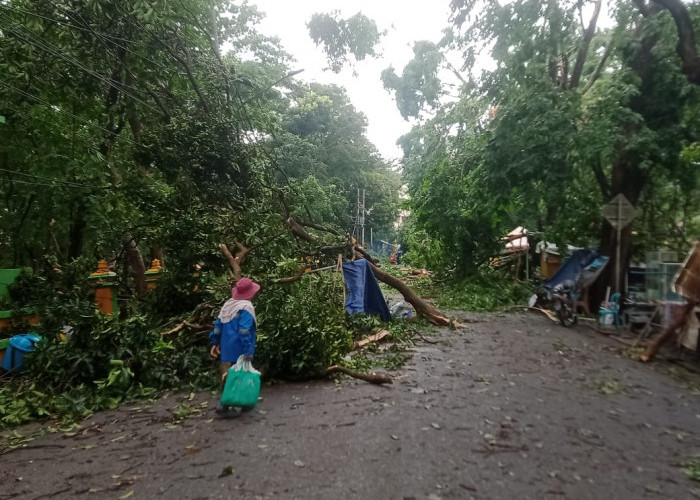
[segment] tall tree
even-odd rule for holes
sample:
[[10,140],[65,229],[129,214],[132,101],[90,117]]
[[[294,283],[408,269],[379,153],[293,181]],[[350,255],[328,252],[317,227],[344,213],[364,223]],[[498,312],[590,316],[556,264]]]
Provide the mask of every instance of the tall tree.
[[[637,4],[620,3],[614,30],[596,30],[602,2],[524,1],[505,3],[489,2],[477,14],[473,2],[453,1],[455,30],[439,46],[463,52],[466,70],[472,72],[477,48],[489,43],[496,68],[481,75],[481,85],[464,85],[460,101],[439,105],[430,124],[449,129],[439,161],[419,149],[411,148],[405,164],[417,192],[432,191],[436,164],[444,165],[439,171],[454,176],[459,171],[464,188],[448,202],[457,207],[479,207],[483,215],[475,218],[473,209],[458,209],[461,219],[452,223],[462,227],[490,218],[495,235],[507,230],[508,226],[525,224],[583,244],[599,233],[602,250],[614,257],[615,233],[600,222],[600,205],[622,192],[645,213],[650,210],[651,197],[665,185],[678,185],[687,179],[681,168],[680,150],[697,139],[697,90],[686,80],[681,62],[673,55],[676,27],[669,13],[659,8],[646,10]],[[622,235],[622,259],[626,263],[630,254],[630,227]],[[482,114],[465,114],[464,110],[482,103]],[[428,210],[419,196],[415,202],[420,215]],[[668,233],[656,233],[662,241]],[[481,237],[472,230],[468,237]],[[473,260],[473,252],[462,257]]]

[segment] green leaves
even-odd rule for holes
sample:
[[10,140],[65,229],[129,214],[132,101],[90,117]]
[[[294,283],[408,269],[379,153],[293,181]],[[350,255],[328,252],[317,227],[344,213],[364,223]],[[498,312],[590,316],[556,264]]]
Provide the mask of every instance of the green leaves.
[[421,112],[425,106],[434,108],[438,105],[440,97],[445,93],[438,72],[443,61],[443,55],[436,44],[426,41],[417,41],[413,46],[414,57],[404,68],[401,76],[396,75],[393,66],[382,71],[381,78],[385,89],[394,92],[397,106],[404,119],[419,117]]
[[341,277],[335,273],[319,273],[305,276],[302,280],[288,284],[264,287],[256,299],[256,311],[259,321],[259,332],[256,359],[268,368],[271,376],[282,377],[315,374],[338,362],[352,348],[352,336],[345,326],[345,310],[343,302],[343,282]]
[[385,32],[379,32],[375,22],[362,14],[358,13],[346,19],[341,18],[338,10],[329,14],[325,13],[315,13],[307,25],[310,37],[317,45],[322,45],[327,56],[330,69],[338,74],[344,66],[351,63],[350,55],[357,61],[362,61],[368,56],[377,57],[376,46],[380,41]]
[[[403,243],[408,246],[407,261],[433,265],[460,276],[475,272],[477,266],[503,247],[499,239],[517,225],[539,230],[548,241],[578,245],[593,245],[603,233],[599,207],[613,195],[623,191],[646,214],[635,221],[634,251],[639,255],[645,250],[665,245],[686,249],[699,232],[693,213],[698,213],[698,176],[692,146],[682,154],[682,147],[698,141],[698,89],[688,84],[674,55],[675,27],[667,13],[643,17],[634,5],[621,3],[616,27],[597,31],[588,39],[578,18],[577,3],[572,0],[492,2],[478,8],[472,0],[454,0],[452,4],[454,25],[439,45],[425,45],[399,77],[391,67],[382,74],[385,86],[395,91],[397,104],[403,115],[419,117],[429,107],[434,107],[434,116],[417,124],[400,142],[404,151],[404,175],[409,187],[414,221],[403,232]],[[457,101],[441,103],[439,97],[448,86],[436,80],[438,61],[457,50],[463,55],[465,69],[476,72],[474,55],[488,46],[496,65],[462,86]],[[599,241],[605,253],[611,249],[607,235]]]

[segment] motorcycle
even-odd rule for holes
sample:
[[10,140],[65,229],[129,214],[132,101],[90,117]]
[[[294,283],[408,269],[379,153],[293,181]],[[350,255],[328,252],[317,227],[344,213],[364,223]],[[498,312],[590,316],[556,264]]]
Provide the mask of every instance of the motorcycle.
[[553,287],[550,296],[556,315],[563,327],[567,327],[578,322],[575,308],[575,303],[578,298],[577,283],[571,280],[567,280]]
[[578,322],[575,307],[575,303],[578,299],[581,290],[580,277],[575,280],[566,280],[550,289],[546,287],[540,287],[537,291],[531,298],[529,304],[532,307],[538,307],[548,309],[554,309],[557,318],[563,326],[567,327]]

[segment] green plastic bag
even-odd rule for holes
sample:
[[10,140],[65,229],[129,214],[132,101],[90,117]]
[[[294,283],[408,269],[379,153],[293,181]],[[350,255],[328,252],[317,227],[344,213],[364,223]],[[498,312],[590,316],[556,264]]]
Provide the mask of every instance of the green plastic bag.
[[260,372],[254,369],[251,362],[244,360],[241,355],[236,364],[229,368],[228,373],[220,402],[222,406],[253,407],[257,404],[260,391]]

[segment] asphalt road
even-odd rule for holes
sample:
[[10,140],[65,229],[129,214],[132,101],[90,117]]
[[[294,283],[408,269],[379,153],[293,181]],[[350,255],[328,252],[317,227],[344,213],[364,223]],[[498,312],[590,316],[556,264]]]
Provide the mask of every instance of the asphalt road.
[[[585,328],[564,329],[535,313],[503,315],[469,315],[464,329],[424,332],[425,339],[438,343],[420,342],[412,352],[412,360],[398,372],[393,386],[377,386],[349,379],[264,386],[263,399],[255,411],[227,420],[213,418],[217,397],[211,393],[169,395],[152,403],[126,405],[117,410],[99,413],[68,433],[55,429],[0,457],[0,498],[80,498],[93,499],[144,498],[197,499],[231,498],[254,499],[441,499],[457,498],[496,499],[700,499],[700,484],[685,477],[680,464],[700,455],[700,379],[664,363],[645,365],[626,357],[623,346]],[[17,429],[25,437],[38,429],[36,425]]]

